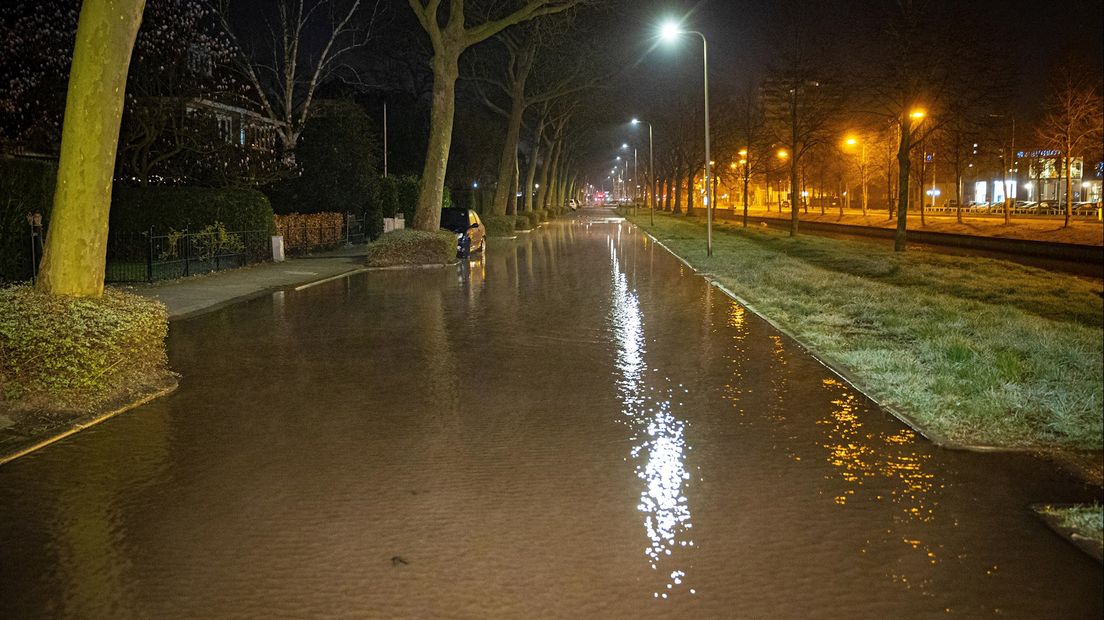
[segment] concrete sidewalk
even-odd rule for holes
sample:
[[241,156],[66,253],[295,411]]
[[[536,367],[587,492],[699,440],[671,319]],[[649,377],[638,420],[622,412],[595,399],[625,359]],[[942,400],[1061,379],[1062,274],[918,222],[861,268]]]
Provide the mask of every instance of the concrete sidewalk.
[[242,268],[151,284],[125,285],[118,288],[140,295],[159,300],[167,306],[169,319],[179,319],[214,310],[234,302],[264,294],[278,289],[302,285],[363,270],[366,245],[357,245],[303,257],[292,258],[280,263],[266,262]]

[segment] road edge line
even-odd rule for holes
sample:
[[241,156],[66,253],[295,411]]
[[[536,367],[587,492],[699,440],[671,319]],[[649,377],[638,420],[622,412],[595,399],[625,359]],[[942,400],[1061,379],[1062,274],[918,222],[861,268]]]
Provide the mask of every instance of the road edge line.
[[87,421],[74,422],[68,429],[39,441],[33,445],[19,449],[14,452],[0,456],[0,466],[1,466],[53,444],[78,432],[94,426],[121,414],[146,404],[171,393],[179,387],[179,381],[174,379],[171,385],[164,387],[137,400],[117,408],[98,415]]

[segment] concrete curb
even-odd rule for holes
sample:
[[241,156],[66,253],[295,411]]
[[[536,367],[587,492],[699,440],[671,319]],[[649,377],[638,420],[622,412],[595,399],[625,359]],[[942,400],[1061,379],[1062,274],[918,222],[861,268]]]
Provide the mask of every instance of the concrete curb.
[[1062,525],[1057,517],[1046,512],[1047,508],[1066,508],[1073,507],[1073,505],[1039,504],[1031,504],[1030,509],[1039,518],[1056,534],[1099,562],[1104,563],[1104,547],[1093,540],[1080,535],[1077,531]]
[[985,453],[1005,452],[1010,453],[1032,453],[1039,452],[1040,448],[1013,447],[967,444],[957,442],[919,424],[912,415],[895,406],[875,398],[854,376],[852,370],[809,347],[788,330],[760,311],[746,300],[720,283],[713,274],[699,270],[648,231],[630,221],[632,225],[638,229],[696,274],[704,278],[710,285],[714,286],[795,343],[818,362],[883,410],[935,445],[948,449]]
[[[442,264],[408,265],[399,265],[376,267],[367,267],[360,269],[354,271],[356,272],[400,271],[403,270],[426,269],[442,268],[456,265],[458,263],[446,263]],[[346,277],[353,274],[350,273],[328,279],[335,279],[338,277]],[[318,283],[310,283],[312,285]]]
[[37,441],[31,445],[20,448],[6,454],[0,455],[0,466],[50,445],[80,431],[91,427],[130,410],[141,406],[161,397],[169,394],[176,390],[180,383],[175,379],[172,384],[125,405],[103,413],[95,414],[90,418],[82,419],[72,423],[64,430]]
[[[0,454],[0,466],[48,446],[87,428],[94,426],[106,420],[146,404],[171,393],[177,389],[179,382],[174,380],[172,384],[145,396],[135,401],[103,413],[95,414],[90,418],[82,418],[69,424],[62,430],[38,440],[31,445],[22,447],[5,454]],[[260,297],[287,288],[284,286],[269,287],[222,301],[197,310],[169,317],[170,322],[190,318],[211,312],[239,303]],[[368,267],[357,268],[299,285],[293,289],[297,291],[313,286],[368,271]]]
[[296,286],[293,290],[299,291],[332,281],[348,277],[368,271],[367,267],[355,269],[342,273],[331,276],[315,281]]

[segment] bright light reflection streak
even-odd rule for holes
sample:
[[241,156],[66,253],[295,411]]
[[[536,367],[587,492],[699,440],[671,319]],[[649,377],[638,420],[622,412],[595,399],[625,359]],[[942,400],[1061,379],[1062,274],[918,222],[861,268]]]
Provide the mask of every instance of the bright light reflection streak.
[[[644,395],[645,345],[642,313],[637,295],[629,289],[626,275],[620,268],[616,242],[611,238],[609,242],[612,270],[612,303],[610,321],[618,347],[616,363],[620,374],[618,384],[629,425],[636,433],[630,456],[638,462],[635,469],[638,477],[646,483],[637,509],[645,514],[644,527],[650,542],[645,551],[653,570],[659,571],[659,563],[670,556],[676,547],[694,547],[687,531],[692,527],[690,510],[683,486],[690,476],[684,465],[686,446],[684,434],[685,422],[674,416],[671,411],[673,394],[671,388],[662,400]],[[686,572],[672,569],[664,589],[653,593],[655,597],[666,599],[676,586],[686,587],[692,595],[696,590],[685,585]]]

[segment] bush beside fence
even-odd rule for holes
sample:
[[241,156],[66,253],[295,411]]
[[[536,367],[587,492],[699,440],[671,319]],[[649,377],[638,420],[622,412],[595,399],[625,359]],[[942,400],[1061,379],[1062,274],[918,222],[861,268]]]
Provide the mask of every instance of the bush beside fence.
[[114,232],[146,232],[152,227],[160,231],[175,230],[198,231],[219,221],[229,231],[275,230],[272,207],[264,194],[257,190],[195,187],[137,187],[115,186],[110,216],[110,230]]
[[[40,214],[43,226],[48,223],[52,206],[57,170],[56,162],[26,159],[0,159],[0,283],[21,281],[30,279],[33,272],[31,246],[32,242],[31,227],[27,219],[27,214]],[[41,249],[36,246],[35,253]]]

